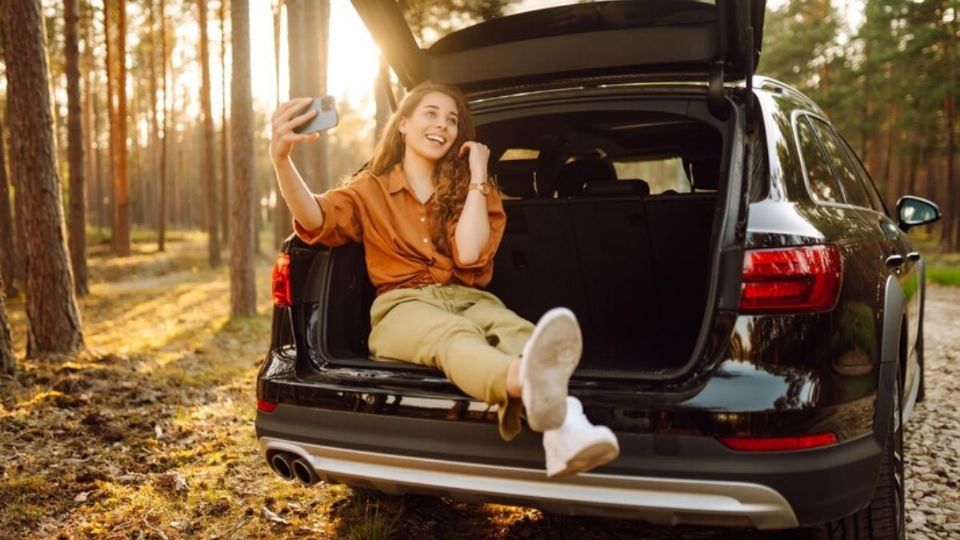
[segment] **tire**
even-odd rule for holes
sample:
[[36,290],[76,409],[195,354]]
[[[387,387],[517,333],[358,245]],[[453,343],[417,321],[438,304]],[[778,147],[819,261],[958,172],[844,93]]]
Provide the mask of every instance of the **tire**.
[[924,350],[924,331],[923,327],[925,306],[925,289],[923,292],[924,296],[921,300],[921,306],[919,316],[916,345],[916,352],[919,370],[918,372],[919,382],[918,391],[916,401],[921,402],[925,400],[925,373]]
[[903,442],[902,401],[901,379],[898,366],[895,379],[894,398],[892,413],[894,417],[887,435],[880,466],[878,481],[870,504],[865,508],[851,515],[822,525],[812,531],[812,538],[828,540],[905,540],[905,507]]

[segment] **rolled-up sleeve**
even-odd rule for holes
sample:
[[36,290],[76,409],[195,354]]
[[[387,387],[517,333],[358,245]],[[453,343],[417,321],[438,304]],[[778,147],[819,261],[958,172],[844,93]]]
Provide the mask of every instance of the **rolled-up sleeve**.
[[294,231],[300,239],[309,244],[321,243],[329,247],[336,247],[352,241],[357,242],[362,240],[361,201],[358,194],[350,185],[344,187],[332,189],[320,195],[314,196],[323,214],[323,223],[321,227],[314,229],[306,229],[295,217],[293,221]]
[[488,240],[475,262],[468,264],[461,264],[455,234],[458,219],[453,221],[448,229],[448,236],[451,248],[451,254],[456,269],[465,270],[478,270],[477,275],[488,274],[492,268],[493,259],[502,240],[506,222],[506,216],[498,189],[492,189],[487,198],[487,208],[490,233]]

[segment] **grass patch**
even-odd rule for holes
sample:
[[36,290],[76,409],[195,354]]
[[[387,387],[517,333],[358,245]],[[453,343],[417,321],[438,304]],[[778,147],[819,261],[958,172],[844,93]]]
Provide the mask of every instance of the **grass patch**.
[[953,286],[960,286],[960,266],[929,266],[926,270],[926,275],[929,282],[935,283],[940,285]]
[[0,537],[11,538],[8,534],[19,529],[31,527],[49,510],[48,502],[56,493],[57,487],[38,474],[0,481]]

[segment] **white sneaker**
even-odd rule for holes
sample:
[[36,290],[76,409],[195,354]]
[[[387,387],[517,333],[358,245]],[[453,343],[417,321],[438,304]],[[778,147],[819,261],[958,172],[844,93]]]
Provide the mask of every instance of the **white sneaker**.
[[566,417],[561,427],[544,432],[543,439],[546,461],[547,478],[561,477],[587,471],[605,464],[617,458],[619,454],[618,439],[608,427],[592,425],[582,412],[582,404],[575,397],[567,397]]
[[553,308],[541,317],[523,351],[519,368],[519,376],[521,383],[521,397],[526,413],[527,422],[532,430],[542,432],[559,427],[566,416],[566,400],[569,380],[580,359],[582,348],[582,338],[580,329],[573,312],[566,308]]

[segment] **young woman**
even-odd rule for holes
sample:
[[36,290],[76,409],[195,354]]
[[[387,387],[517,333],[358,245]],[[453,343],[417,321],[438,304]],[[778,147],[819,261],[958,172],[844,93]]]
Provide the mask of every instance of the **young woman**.
[[293,99],[281,105],[272,117],[271,156],[282,195],[293,215],[295,233],[306,242],[337,246],[352,241],[364,243],[368,273],[378,292],[371,309],[372,330],[368,342],[372,356],[434,366],[469,396],[497,406],[501,438],[511,440],[519,431],[522,410],[531,429],[543,433],[548,477],[584,472],[614,459],[619,453],[617,439],[607,427],[592,425],[583,414],[580,401],[567,395],[568,381],[580,358],[582,346],[580,329],[572,312],[564,307],[548,311],[535,326],[506,308],[495,296],[481,289],[491,281],[494,255],[502,238],[506,219],[499,193],[488,179],[489,148],[478,142],[465,97],[452,86],[426,82],[412,89],[392,116],[368,166],[342,186],[318,195],[310,192],[289,157],[295,143],[316,139],[316,135],[298,135],[291,130],[314,117],[314,111],[302,112],[310,103],[310,98]]

